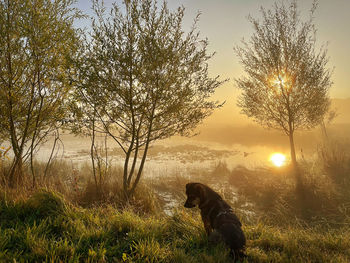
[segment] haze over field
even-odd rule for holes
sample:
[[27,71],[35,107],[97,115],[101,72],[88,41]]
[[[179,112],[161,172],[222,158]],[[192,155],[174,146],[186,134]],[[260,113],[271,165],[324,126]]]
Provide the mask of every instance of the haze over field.
[[[289,142],[282,132],[263,128],[258,125],[239,113],[240,111],[237,105],[226,105],[212,114],[198,129],[201,133],[192,139],[197,140],[201,140],[221,143],[226,145],[235,144],[240,144],[248,146],[254,146],[258,145],[263,146],[282,146],[282,148],[288,147]],[[334,136],[338,136],[342,139],[349,139],[350,129],[350,98],[346,99],[332,99],[332,107],[337,113],[337,115],[331,123],[327,127]],[[320,129],[319,127],[308,131],[302,131],[298,133],[296,143],[304,147],[309,149],[319,142]]]
[[[191,26],[194,15],[201,11],[199,26],[201,35],[209,38],[209,50],[217,52],[211,61],[209,61],[211,76],[219,75],[230,80],[216,90],[212,100],[226,101],[222,108],[217,109],[196,128],[197,135],[189,138],[177,136],[156,143],[168,147],[187,145],[200,145],[209,149],[224,149],[232,152],[229,158],[217,156],[218,160],[228,161],[231,168],[242,164],[250,166],[270,164],[269,157],[272,152],[282,152],[288,156],[289,150],[289,140],[282,132],[261,127],[250,119],[240,113],[240,109],[236,104],[240,93],[234,80],[244,73],[233,50],[234,46],[240,44],[243,37],[248,38],[252,31],[252,27],[247,19],[248,15],[259,16],[259,6],[269,7],[273,5],[274,0],[254,1],[232,1],[182,0],[182,1],[169,1],[169,7],[173,9],[182,4],[185,8],[184,26],[185,32]],[[334,66],[333,85],[330,90],[330,95],[332,99],[332,109],[336,111],[337,115],[326,127],[330,135],[336,137],[340,140],[349,140],[350,128],[350,91],[347,81],[350,70],[347,64],[350,59],[349,52],[340,52],[350,45],[350,34],[345,33],[350,29],[343,26],[350,23],[350,18],[344,10],[350,7],[349,1],[339,0],[331,5],[330,1],[321,0],[315,16],[315,22],[317,29],[318,44],[328,42],[330,62],[330,67]],[[313,158],[315,151],[322,140],[320,127],[305,131],[297,131],[295,143],[298,156],[303,155]],[[63,135],[62,139],[65,144],[65,154],[62,147],[58,155],[79,160],[88,160],[87,150],[90,146],[90,139],[79,137],[73,139],[67,135]],[[91,4],[87,1],[79,0],[76,6],[87,14],[92,15]],[[43,160],[47,158],[51,149],[52,141],[48,141],[39,153],[39,159]],[[304,17],[313,2],[309,0],[298,3]],[[76,24],[89,30],[89,21],[81,18]],[[107,147],[111,149],[119,146],[110,139]],[[112,0],[104,1],[106,8],[112,7]],[[337,13],[336,18],[330,19],[330,13]],[[86,151],[85,157],[79,156],[80,151]],[[116,1],[117,5],[121,6],[121,1]],[[244,152],[253,154],[244,156]]]

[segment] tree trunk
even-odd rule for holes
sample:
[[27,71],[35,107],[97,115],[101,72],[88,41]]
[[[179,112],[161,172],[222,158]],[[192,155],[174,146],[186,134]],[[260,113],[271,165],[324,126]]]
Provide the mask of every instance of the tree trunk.
[[155,110],[155,106],[154,105],[152,112],[150,123],[149,125],[147,137],[144,151],[142,159],[138,170],[137,175],[129,192],[128,193],[128,197],[130,198],[134,193],[140,179],[143,170],[147,155],[150,141],[153,124],[153,119]]
[[130,198],[134,193],[139,181],[141,177],[144,166],[146,159],[148,151],[149,145],[149,138],[148,138],[146,143],[142,159],[141,160],[141,161],[137,175],[129,192],[128,193],[128,197]]
[[291,155],[291,159],[294,170],[297,166],[297,163],[296,156],[294,140],[294,133],[292,132],[290,132],[289,137],[290,145]]
[[94,179],[96,189],[98,192],[98,185],[96,173],[95,160],[94,150],[95,148],[95,129],[94,124],[95,126],[95,121],[93,118],[92,125],[91,143],[90,148],[90,154],[92,165],[92,171]]
[[34,168],[33,152],[33,148],[31,145],[30,160],[30,165],[32,176],[32,187],[34,190],[36,183],[36,178]]
[[295,148],[294,141],[294,133],[292,130],[289,135],[290,144],[291,152],[291,157],[293,169],[294,176],[296,181],[296,189],[297,195],[299,199],[304,200],[304,195],[305,197],[304,191],[302,177],[301,172],[300,172],[296,158]]
[[[131,141],[128,149],[126,153],[124,164],[123,175],[123,189],[126,199],[129,199],[128,191],[129,187],[128,180],[128,174],[129,162],[133,149],[135,137],[135,130],[133,125],[133,129]],[[132,174],[131,175],[132,177]]]
[[[133,195],[141,177],[144,166],[146,159],[150,142],[151,142],[150,138],[151,138],[152,129],[153,125],[155,109],[156,107],[156,102],[153,107],[150,119],[149,127],[148,128],[148,132],[146,140],[145,147],[139,168],[135,179],[130,190],[127,193],[128,198],[129,198]],[[139,131],[138,129],[137,136],[137,143],[136,148],[138,148],[139,147],[138,142]],[[136,159],[134,159],[135,164],[136,163],[137,155],[136,157],[134,156]],[[130,184],[131,182],[131,178],[129,178],[130,180]],[[132,176],[131,173],[130,176]]]
[[127,199],[129,198],[128,192],[128,188],[129,188],[127,183],[128,179],[128,169],[129,161],[131,154],[131,147],[129,147],[129,149],[126,154],[125,160],[124,160],[123,177],[123,189],[126,200]]
[[15,188],[20,184],[22,183],[22,179],[23,169],[22,165],[23,163],[21,154],[20,156],[15,156],[15,159],[10,171],[9,176],[9,187],[11,188]]
[[133,176],[136,165],[138,154],[139,147],[138,144],[138,140],[136,140],[136,145],[134,154],[133,159],[133,161],[130,171],[127,182],[128,187],[130,187],[132,176]]
[[50,166],[51,161],[53,157],[54,152],[56,147],[57,141],[60,140],[59,137],[59,131],[58,128],[54,134],[55,138],[54,137],[54,142],[52,148],[49,158],[46,164],[46,166],[44,172],[44,179],[48,178],[47,177],[47,173]]

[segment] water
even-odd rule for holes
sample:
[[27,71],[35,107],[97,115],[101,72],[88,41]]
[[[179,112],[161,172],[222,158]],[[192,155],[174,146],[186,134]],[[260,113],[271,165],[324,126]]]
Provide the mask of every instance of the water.
[[[156,177],[159,176],[167,170],[177,170],[185,172],[189,169],[203,168],[207,168],[211,167],[219,162],[225,162],[230,170],[237,166],[242,165],[250,168],[258,166],[265,166],[270,164],[269,157],[276,150],[269,147],[261,146],[257,146],[249,147],[238,144],[226,145],[216,143],[200,142],[186,138],[181,140],[167,140],[155,143],[151,147],[147,159],[145,170],[145,174],[152,175]],[[58,160],[64,160],[69,161],[76,165],[86,162],[90,162],[90,138],[78,137],[68,134],[63,134],[61,137],[62,142],[57,145],[54,156]],[[124,157],[118,146],[111,138],[107,140],[108,159],[115,165],[122,165]],[[37,152],[36,159],[46,162],[50,155],[53,143],[53,138],[50,138]],[[96,144],[101,148],[104,154],[105,144],[104,138],[98,138]]]

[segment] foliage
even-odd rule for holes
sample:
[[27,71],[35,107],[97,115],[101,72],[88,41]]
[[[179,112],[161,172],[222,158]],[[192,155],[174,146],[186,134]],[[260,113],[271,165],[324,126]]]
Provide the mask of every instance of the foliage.
[[[99,132],[106,133],[113,138],[123,151],[125,155],[123,185],[126,196],[132,195],[140,179],[146,159],[150,143],[158,140],[167,138],[176,134],[189,135],[199,123],[220,105],[216,102],[207,100],[223,82],[208,76],[208,60],[213,56],[207,52],[208,40],[200,39],[196,27],[197,17],[190,31],[186,34],[182,28],[182,22],[184,15],[184,8],[179,8],[173,12],[169,10],[165,1],[159,8],[156,1],[152,0],[143,1],[137,0],[123,1],[124,11],[115,4],[108,18],[104,16],[104,8],[99,1],[94,1],[94,10],[97,17],[93,22],[91,37],[81,55],[81,60],[77,62],[79,69],[79,76],[77,80],[77,101],[76,108],[77,116],[81,117],[82,130],[90,129],[90,133]],[[137,168],[136,164],[138,157],[142,158]]]
[[75,0],[27,0],[23,1],[15,0],[8,1],[0,0],[0,128],[1,138],[9,139],[15,159],[8,178],[12,187],[21,180],[22,172],[22,164],[28,157],[32,160],[38,146],[47,139],[47,135],[56,128],[57,123],[63,119],[67,113],[64,104],[71,86],[68,77],[71,73],[71,68],[68,57],[74,56],[77,46],[77,30],[73,26],[74,21],[80,14],[71,7]]
[[326,67],[328,62],[327,51],[324,47],[316,51],[316,31],[313,21],[317,2],[314,3],[308,20],[303,21],[297,8],[296,0],[275,3],[273,9],[267,10],[261,7],[262,21],[249,17],[255,31],[249,42],[243,41],[243,47],[236,47],[236,52],[248,76],[236,80],[238,87],[242,90],[242,94],[238,101],[238,106],[242,108],[242,113],[252,118],[257,122],[266,127],[282,130],[290,138],[291,150],[291,160],[296,164],[293,134],[295,130],[312,128],[321,123],[325,114],[328,110],[329,104],[328,90],[331,85],[331,71]]

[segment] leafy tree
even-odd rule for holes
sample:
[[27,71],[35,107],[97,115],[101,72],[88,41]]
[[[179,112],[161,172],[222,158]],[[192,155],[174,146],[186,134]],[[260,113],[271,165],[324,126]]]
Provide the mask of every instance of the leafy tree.
[[262,21],[249,17],[249,21],[253,24],[254,32],[249,42],[243,41],[243,47],[236,47],[235,50],[247,75],[237,80],[238,88],[242,89],[242,94],[238,101],[238,106],[242,108],[242,113],[252,118],[261,125],[283,131],[289,137],[292,162],[295,168],[297,164],[294,142],[294,132],[299,129],[309,129],[321,123],[329,107],[330,101],[328,95],[328,91],[331,85],[331,72],[326,66],[328,61],[327,50],[323,47],[317,51],[316,46],[316,30],[313,22],[314,14],[318,2],[314,2],[307,20],[303,21],[298,10],[296,1],[287,1],[288,5],[284,2],[275,3],[273,9],[267,10],[261,7]]
[[142,174],[148,151],[151,142],[170,137],[176,134],[189,135],[204,118],[211,114],[214,109],[221,106],[218,102],[207,100],[222,83],[217,77],[213,78],[208,76],[208,60],[213,56],[207,52],[208,39],[200,39],[196,27],[198,15],[189,33],[185,33],[182,28],[182,22],[184,14],[184,8],[179,8],[173,12],[168,9],[166,2],[159,6],[155,0],[124,0],[122,9],[114,5],[108,19],[104,15],[104,8],[98,1],[94,1],[94,9],[97,17],[93,22],[91,37],[91,41],[87,44],[79,62],[80,68],[79,78],[77,82],[77,105],[80,110],[83,123],[91,126],[94,122],[94,127],[112,137],[125,154],[123,180],[123,187],[126,197],[130,197],[134,192]]
[[68,78],[70,74],[69,57],[74,54],[77,47],[77,31],[73,26],[74,19],[78,17],[79,13],[71,7],[74,1],[70,0],[0,0],[0,134],[11,142],[14,159],[9,175],[9,185],[14,186],[22,180],[23,173],[22,168],[23,163],[30,157],[34,183],[33,156],[38,146],[45,140],[47,135],[55,128],[58,121],[64,118],[66,111],[63,103],[70,89]]

